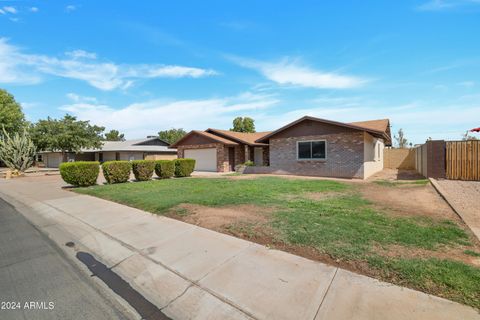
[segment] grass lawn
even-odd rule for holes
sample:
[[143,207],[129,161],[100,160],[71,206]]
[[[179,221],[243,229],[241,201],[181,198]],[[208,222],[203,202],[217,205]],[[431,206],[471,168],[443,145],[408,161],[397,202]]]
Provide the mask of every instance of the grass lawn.
[[[268,211],[268,222],[233,224],[218,231],[225,231],[256,241],[257,234],[267,230],[273,245],[281,243],[293,248],[308,248],[319,254],[313,257],[328,262],[335,261],[342,266],[392,282],[448,298],[480,309],[480,268],[462,261],[450,259],[448,253],[453,250],[470,259],[479,249],[464,228],[452,220],[413,215],[407,216],[398,216],[382,211],[361,196],[356,185],[334,181],[307,179],[289,179],[277,177],[263,177],[252,179],[236,179],[237,177],[221,178],[201,178],[158,180],[112,185],[97,186],[75,189],[76,192],[100,197],[159,214],[171,214],[176,211],[179,219],[189,215],[188,210],[177,206],[184,204],[218,207],[248,205],[257,207],[260,213],[263,209]],[[423,182],[413,187],[422,186]]]
[[422,186],[426,185],[430,182],[429,181],[428,179],[419,179],[415,180],[407,180],[401,181],[381,180],[375,180],[374,183],[375,183],[382,186],[388,186],[393,187],[405,185],[411,186],[415,185]]

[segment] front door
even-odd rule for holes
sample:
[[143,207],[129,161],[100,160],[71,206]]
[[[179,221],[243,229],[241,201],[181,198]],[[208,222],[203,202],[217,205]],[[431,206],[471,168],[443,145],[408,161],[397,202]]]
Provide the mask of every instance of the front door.
[[235,169],[235,149],[232,147],[230,147],[229,150],[229,165],[230,171],[234,171]]
[[254,162],[255,166],[263,166],[263,148],[255,147],[254,150]]

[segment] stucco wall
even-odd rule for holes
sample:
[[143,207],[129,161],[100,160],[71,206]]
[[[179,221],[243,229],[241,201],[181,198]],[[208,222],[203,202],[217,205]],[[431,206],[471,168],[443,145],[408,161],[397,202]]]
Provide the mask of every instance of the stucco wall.
[[383,170],[384,164],[383,160],[384,154],[384,143],[382,139],[378,139],[365,132],[364,135],[364,178],[367,178],[379,171]]
[[415,169],[415,149],[404,148],[400,149],[386,148],[384,151],[384,167],[392,169]]
[[[322,134],[270,139],[270,166],[272,170],[288,174],[320,176],[330,177],[363,178],[364,172],[364,168],[363,164],[364,158],[364,134],[360,131],[350,131],[330,130]],[[326,160],[297,160],[297,141],[308,141],[310,140],[326,140]]]

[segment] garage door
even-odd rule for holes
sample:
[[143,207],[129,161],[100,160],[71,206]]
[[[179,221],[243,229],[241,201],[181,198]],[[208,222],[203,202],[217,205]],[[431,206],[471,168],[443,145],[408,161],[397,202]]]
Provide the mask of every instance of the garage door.
[[46,157],[47,155],[46,167],[51,168],[58,168],[60,164],[62,159],[62,155],[54,154],[47,154]]
[[184,158],[191,158],[196,160],[195,169],[197,171],[217,171],[217,155],[216,148],[210,148],[206,149],[186,149],[184,152]]

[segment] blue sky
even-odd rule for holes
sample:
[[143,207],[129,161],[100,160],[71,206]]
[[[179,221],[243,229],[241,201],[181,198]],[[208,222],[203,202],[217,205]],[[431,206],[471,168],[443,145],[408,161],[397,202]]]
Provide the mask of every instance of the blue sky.
[[128,138],[139,138],[171,127],[181,127],[185,129],[230,128],[232,119],[237,116],[250,116],[256,120],[257,130],[271,130],[305,115],[347,122],[383,118],[390,118],[393,132],[403,128],[409,141],[420,143],[429,137],[436,139],[459,139],[466,130],[480,125],[480,0],[356,1],[144,1],[0,1],[0,87],[9,90],[22,105],[29,120],[62,116],[67,112],[96,124],[125,132]]

